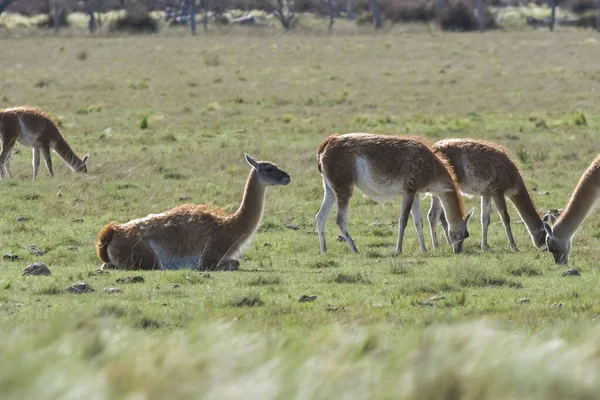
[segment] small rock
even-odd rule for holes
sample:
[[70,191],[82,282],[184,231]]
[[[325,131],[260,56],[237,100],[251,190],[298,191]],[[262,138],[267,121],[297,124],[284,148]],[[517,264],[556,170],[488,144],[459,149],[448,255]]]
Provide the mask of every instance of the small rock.
[[43,263],[33,263],[24,268],[22,272],[22,275],[51,275],[51,272],[47,266]]
[[39,256],[43,256],[46,252],[43,250],[38,249],[36,246],[30,246],[29,251],[31,255]]
[[181,287],[181,286],[177,284],[173,284],[175,285],[172,285],[172,289],[176,289]]
[[110,274],[110,272],[106,270],[98,269],[90,273],[90,275],[97,275]]
[[179,201],[185,201],[190,200],[190,197],[188,196],[181,196],[180,198],[179,196]]
[[121,293],[122,292],[121,288],[115,287],[114,287],[103,288],[103,292],[109,294]]
[[299,229],[299,225],[295,224],[285,224],[284,227],[285,227],[292,230],[297,230]]
[[76,223],[80,223],[84,222],[84,219],[82,218],[78,218],[74,219],[70,222]]
[[148,150],[147,147],[142,147],[141,150],[143,152],[147,151]]
[[547,191],[541,191],[537,193],[540,195],[547,195],[551,192]]
[[269,243],[265,242],[264,244],[263,242],[263,247],[269,247],[273,246]]
[[563,304],[561,303],[555,302],[550,306],[553,308],[562,308],[563,306]]
[[414,301],[410,304],[415,307],[432,307],[435,305],[431,302],[427,301]]
[[337,240],[337,241],[342,242],[346,241],[345,240],[345,239],[342,235],[338,235]]
[[122,277],[117,279],[116,282],[119,283],[142,283],[144,282],[144,278],[141,276],[129,276],[127,277]]
[[22,258],[21,257],[21,256],[14,254],[7,254],[3,256],[3,260],[12,261],[16,261]]
[[203,273],[202,276],[204,278],[211,278],[211,275],[208,273]]
[[71,286],[66,289],[69,293],[79,294],[93,292],[95,291],[91,286],[84,282],[77,282]]
[[529,303],[530,301],[530,299],[528,298],[521,298],[516,301],[519,303]]
[[581,274],[578,270],[572,269],[568,269],[568,270],[563,272],[561,275],[564,276],[581,276]]
[[21,307],[25,304],[22,303],[15,303],[15,307]]
[[385,224],[381,222],[373,222],[368,225],[371,226],[380,227],[385,226]]
[[17,219],[18,222],[24,222],[29,220],[29,218],[25,216],[19,216]]
[[329,305],[326,309],[329,312],[333,312],[337,311],[342,310],[346,307],[334,306]]
[[316,300],[317,296],[315,295],[302,295],[298,300],[298,302],[311,302],[315,300]]
[[65,248],[67,248],[67,250],[74,251],[78,249],[78,247],[74,245],[69,245]]

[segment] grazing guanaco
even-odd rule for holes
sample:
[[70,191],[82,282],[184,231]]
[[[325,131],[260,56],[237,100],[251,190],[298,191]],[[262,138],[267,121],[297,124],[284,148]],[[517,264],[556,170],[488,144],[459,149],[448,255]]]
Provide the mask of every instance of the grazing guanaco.
[[[515,242],[510,225],[510,218],[507,208],[505,196],[511,200],[525,224],[535,246],[541,249],[545,244],[546,235],[541,215],[536,208],[525,184],[519,169],[505,148],[497,144],[481,140],[467,139],[445,139],[434,144],[432,148],[435,152],[445,158],[452,166],[457,178],[461,191],[467,194],[481,196],[481,214],[482,236],[481,247],[483,251],[488,251],[488,227],[490,223],[491,205],[493,199],[505,229],[511,249],[515,252],[519,250]],[[443,229],[447,236],[447,224],[439,200],[434,195],[428,215],[433,247],[438,248],[436,227],[438,218],[441,220]]]
[[99,241],[97,245],[97,255],[104,263],[102,268],[151,270],[156,269],[168,270],[188,268],[206,270],[239,270],[239,262],[235,259],[249,242],[261,221],[267,186],[286,185],[291,181],[290,176],[271,162],[256,160],[245,153],[245,158],[252,168],[247,180],[242,202],[236,212],[229,214],[205,204],[201,205],[186,204],[160,214],[151,214],[146,217],[121,224],[114,222],[107,224],[99,234]]
[[0,142],[2,146],[0,153],[0,180],[6,176],[11,177],[10,158],[13,149],[16,142],[33,148],[33,179],[35,180],[38,174],[40,161],[40,152],[43,157],[50,176],[54,176],[50,150],[51,148],[76,172],[87,172],[87,161],[90,154],[85,154],[81,159],[73,152],[57,126],[49,116],[40,109],[26,106],[21,107],[9,108],[0,111]]
[[[595,203],[600,196],[600,155],[598,155],[584,173],[578,183],[569,201],[557,219],[551,214],[547,215],[544,221],[544,227],[546,231],[546,244],[549,250],[552,254],[557,264],[567,265],[571,249],[572,239],[576,231],[584,221]],[[553,222],[553,226],[546,222],[549,220]]]
[[410,137],[379,135],[363,133],[353,133],[336,136],[330,136],[323,141],[318,148],[317,159],[318,168],[322,175],[324,190],[324,199],[316,216],[321,252],[326,252],[325,223],[333,205],[337,201],[337,223],[344,238],[354,253],[358,252],[347,226],[347,218],[349,203],[355,185],[366,195],[376,201],[382,202],[399,195],[403,195],[396,252],[401,254],[404,233],[410,212],[413,216],[413,220],[418,234],[421,252],[426,251],[422,227],[422,217],[417,192],[431,192],[439,196],[449,221],[449,233],[455,254],[461,253],[464,239],[468,237],[467,224],[472,215],[473,209],[465,216],[462,197],[458,190],[455,176],[450,165],[443,159],[438,156],[420,138]]

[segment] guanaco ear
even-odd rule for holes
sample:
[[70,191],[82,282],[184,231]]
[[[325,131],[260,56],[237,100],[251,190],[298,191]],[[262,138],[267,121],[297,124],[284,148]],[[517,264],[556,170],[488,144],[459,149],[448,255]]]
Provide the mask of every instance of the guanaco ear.
[[87,161],[89,157],[89,153],[87,153],[83,156],[82,161],[83,162],[81,163],[86,164]]
[[544,228],[546,232],[547,236],[549,236],[553,235],[553,229],[551,225],[549,224],[544,220],[543,223]]
[[552,214],[548,213],[544,216],[543,220],[544,222],[548,222],[553,225],[556,221],[557,220],[555,216]]
[[245,157],[247,162],[255,169],[258,170],[259,166],[259,161],[245,153]]
[[473,215],[475,208],[473,207],[468,213],[466,217],[466,223],[467,225]]

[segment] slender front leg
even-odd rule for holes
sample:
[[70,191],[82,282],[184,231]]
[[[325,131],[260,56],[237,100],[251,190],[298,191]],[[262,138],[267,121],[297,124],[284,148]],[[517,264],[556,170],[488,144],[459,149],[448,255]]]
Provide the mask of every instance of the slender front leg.
[[398,254],[402,253],[402,246],[404,234],[406,227],[410,211],[411,210],[416,193],[404,193],[401,209],[401,214],[399,220],[399,231],[397,244],[396,249],[396,253]]
[[46,166],[51,177],[55,176],[54,175],[53,171],[52,164],[50,149],[49,147],[42,147],[41,149],[41,153],[44,158]]
[[420,206],[420,199],[418,193],[415,196],[412,206],[412,210],[411,211],[415,228],[416,229],[419,241],[420,249],[422,253],[426,253],[427,251],[424,238],[423,229],[422,214]]
[[320,247],[321,253],[326,253],[326,248],[325,227],[327,218],[332,208],[335,201],[335,194],[333,190],[327,183],[323,176],[324,196],[323,201],[321,206],[318,212],[315,217],[317,225],[317,230],[319,235],[320,243]]
[[449,230],[449,224],[445,216],[445,210],[441,206],[440,204],[441,209],[440,214],[440,222],[446,238],[448,245],[452,246],[453,244],[451,237],[450,239]]
[[504,225],[509,242],[510,246],[513,251],[519,251],[519,250],[514,240],[511,229],[510,224],[510,217],[507,210],[507,207],[503,193],[496,193],[493,197],[494,202],[498,210],[501,220]]
[[357,254],[358,252],[353,240],[350,235],[348,230],[347,223],[347,217],[349,205],[349,199],[338,196],[338,207],[336,221],[342,233],[342,235],[350,247],[353,253]]
[[428,214],[428,219],[430,230],[432,242],[432,246],[435,250],[438,248],[437,229],[437,222],[441,215],[442,210],[442,206],[439,197],[432,195],[432,200],[430,208]]
[[2,149],[0,152],[0,179],[2,179],[6,176],[7,176],[9,169],[8,171],[6,167],[9,161],[10,156],[12,151],[12,146],[14,146],[14,141],[11,143],[2,142]]
[[32,162],[33,168],[33,179],[34,181],[37,177],[39,171],[40,159],[40,152],[39,148],[34,147],[33,150],[33,158]]
[[490,223],[491,217],[491,197],[487,196],[481,196],[481,216],[482,234],[482,238],[481,247],[483,251],[488,251],[488,228]]

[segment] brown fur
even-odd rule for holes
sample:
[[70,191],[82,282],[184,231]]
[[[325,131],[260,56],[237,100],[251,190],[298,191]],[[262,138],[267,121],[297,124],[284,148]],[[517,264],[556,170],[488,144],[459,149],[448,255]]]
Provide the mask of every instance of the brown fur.
[[208,204],[198,205],[190,204],[182,205],[160,214],[155,214],[123,224],[111,222],[100,232],[97,247],[98,257],[104,262],[120,269],[174,269],[196,267],[203,269],[215,269],[225,261],[232,260],[250,240],[261,220],[265,194],[267,185],[284,184],[289,183],[289,176],[271,163],[261,162],[259,167],[268,170],[273,182],[267,184],[258,174],[268,174],[252,169],[247,181],[242,202],[236,213],[228,214]]
[[8,175],[10,176],[10,166],[9,162],[10,154],[16,142],[32,147],[34,151],[34,180],[39,166],[40,152],[44,158],[50,175],[53,175],[50,149],[54,150],[74,171],[87,172],[87,167],[85,163],[87,159],[87,154],[82,160],[73,152],[57,125],[48,114],[37,108],[24,106],[0,110],[0,141],[2,148],[0,155],[0,176],[4,176],[2,166],[6,166]]
[[[461,189],[467,193],[482,196],[493,199],[496,205],[507,230],[507,234],[512,247],[517,250],[510,228],[510,217],[506,208],[504,197],[508,197],[514,204],[526,225],[536,247],[542,247],[545,242],[545,235],[542,226],[542,218],[535,206],[516,163],[511,157],[507,149],[495,143],[473,139],[446,139],[435,143],[432,147],[435,152],[448,160],[453,167]],[[487,248],[487,243],[482,242],[482,247]],[[488,239],[484,234],[484,242]]]
[[[553,226],[544,221],[544,227],[547,234],[546,243],[548,249],[554,257],[556,263],[566,265],[568,264],[574,234],[584,221],[594,205],[600,196],[600,154],[592,162],[583,174],[576,187],[569,201]],[[547,216],[550,221],[555,218]]]
[[406,221],[412,207],[412,212],[417,214],[415,221],[422,251],[425,251],[422,235],[419,204],[417,193],[431,191],[438,194],[448,212],[450,223],[457,238],[455,252],[462,252],[462,242],[467,235],[466,223],[471,215],[465,216],[462,198],[458,191],[457,179],[451,166],[445,158],[435,154],[424,140],[418,137],[381,135],[357,133],[328,137],[318,146],[317,161],[324,180],[325,196],[320,210],[316,217],[322,252],[326,251],[324,232],[325,221],[331,209],[333,195],[337,201],[338,211],[337,222],[345,238],[353,252],[358,252],[346,228],[346,215],[355,184],[367,195],[377,201],[383,201],[402,194],[403,199],[397,252],[401,252]]

